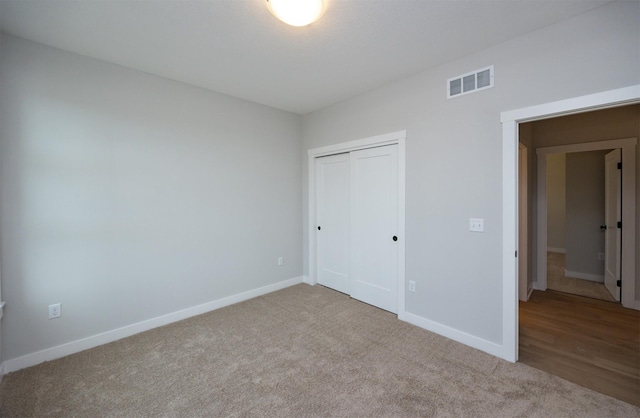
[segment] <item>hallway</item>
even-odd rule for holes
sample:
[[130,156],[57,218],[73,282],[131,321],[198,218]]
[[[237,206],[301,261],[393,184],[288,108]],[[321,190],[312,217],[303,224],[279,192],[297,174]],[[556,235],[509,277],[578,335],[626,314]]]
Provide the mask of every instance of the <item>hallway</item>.
[[519,361],[530,366],[543,370],[573,382],[640,407],[640,312],[624,308],[618,304],[547,290],[546,292],[534,291],[528,302],[519,302],[519,311]]
[[565,276],[565,254],[548,252],[547,259],[547,288],[555,291],[598,299],[610,302],[616,302],[612,295],[608,292],[604,284],[599,282],[584,280],[572,277]]

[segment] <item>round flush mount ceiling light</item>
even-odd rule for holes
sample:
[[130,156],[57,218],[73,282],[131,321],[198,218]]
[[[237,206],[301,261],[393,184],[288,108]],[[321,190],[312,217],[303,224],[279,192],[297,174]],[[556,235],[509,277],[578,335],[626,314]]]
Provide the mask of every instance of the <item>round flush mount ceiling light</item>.
[[305,26],[312,23],[321,17],[324,12],[324,0],[266,0],[269,9],[272,14],[280,20],[292,26]]

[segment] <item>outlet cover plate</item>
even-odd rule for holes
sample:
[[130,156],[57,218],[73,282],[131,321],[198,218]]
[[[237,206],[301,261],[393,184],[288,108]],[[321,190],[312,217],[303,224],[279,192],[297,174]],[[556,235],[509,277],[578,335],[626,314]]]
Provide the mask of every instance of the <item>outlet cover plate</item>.
[[469,221],[469,230],[473,232],[484,232],[484,219],[478,218],[470,218]]
[[55,304],[49,305],[49,319],[53,319],[58,318],[61,316],[61,305],[62,304],[59,303]]

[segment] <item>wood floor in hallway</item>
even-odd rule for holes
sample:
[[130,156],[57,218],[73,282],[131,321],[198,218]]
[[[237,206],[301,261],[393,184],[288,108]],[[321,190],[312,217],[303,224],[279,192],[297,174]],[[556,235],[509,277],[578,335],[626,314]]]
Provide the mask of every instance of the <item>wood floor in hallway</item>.
[[519,361],[530,366],[543,370],[573,382],[640,407],[640,311],[623,308],[620,304],[608,302],[548,290],[544,291],[534,291],[528,302],[519,302]]

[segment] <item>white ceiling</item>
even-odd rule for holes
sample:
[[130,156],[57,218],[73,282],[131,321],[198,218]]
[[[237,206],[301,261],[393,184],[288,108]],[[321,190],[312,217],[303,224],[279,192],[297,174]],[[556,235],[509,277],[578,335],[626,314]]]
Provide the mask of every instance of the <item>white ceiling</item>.
[[0,23],[2,31],[23,38],[296,113],[304,114],[477,51],[603,5],[611,0],[330,0],[328,8],[321,20],[307,27],[297,28],[287,26],[270,15],[265,0],[204,0],[136,1],[0,0]]

